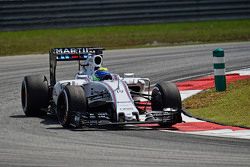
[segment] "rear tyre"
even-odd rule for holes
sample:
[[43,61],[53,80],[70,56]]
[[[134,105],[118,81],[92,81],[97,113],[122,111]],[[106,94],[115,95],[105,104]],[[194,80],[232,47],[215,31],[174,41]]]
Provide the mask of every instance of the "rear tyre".
[[47,78],[44,76],[39,76],[41,75],[35,76],[36,75],[33,75],[29,76],[25,76],[23,82],[22,81],[21,94],[21,101],[23,110],[26,116],[39,116],[46,115],[46,110],[42,110],[42,108],[48,108],[49,101],[48,84]]
[[162,123],[159,125],[166,127],[168,127],[174,124],[177,122],[182,122],[181,114],[182,104],[180,93],[178,89],[175,84],[168,82],[163,82],[156,84],[156,85],[152,92],[152,97],[151,101],[152,105],[152,110],[157,111],[161,111],[165,108],[172,108],[178,110],[179,114],[178,112],[177,118],[173,118],[175,119],[174,121],[175,123]]
[[63,90],[59,96],[57,104],[57,117],[60,124],[65,128],[71,128],[72,126],[72,122],[74,114],[74,112],[86,112],[87,110],[87,99],[83,88],[79,86],[75,86],[69,85],[65,87],[64,92]]

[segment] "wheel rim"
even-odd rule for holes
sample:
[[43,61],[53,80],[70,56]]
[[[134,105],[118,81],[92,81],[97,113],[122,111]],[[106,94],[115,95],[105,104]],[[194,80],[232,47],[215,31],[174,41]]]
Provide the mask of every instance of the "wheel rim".
[[57,110],[58,110],[57,112],[59,120],[61,124],[66,124],[66,123],[68,120],[68,103],[67,96],[64,92],[60,98],[59,103],[58,101],[58,106]]
[[158,89],[157,87],[153,89],[152,94],[152,109],[155,110],[162,110],[163,108],[162,99],[162,95],[159,89],[159,87]]
[[26,111],[27,109],[27,94],[28,96],[27,91],[27,87],[25,81],[23,81],[21,91],[21,101],[23,110]]

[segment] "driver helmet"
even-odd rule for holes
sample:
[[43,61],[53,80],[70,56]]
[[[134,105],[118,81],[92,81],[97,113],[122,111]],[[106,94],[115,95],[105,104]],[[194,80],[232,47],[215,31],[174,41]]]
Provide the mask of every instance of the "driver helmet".
[[99,69],[95,71],[93,78],[94,81],[99,81],[112,79],[112,77],[110,73],[107,68],[101,67]]

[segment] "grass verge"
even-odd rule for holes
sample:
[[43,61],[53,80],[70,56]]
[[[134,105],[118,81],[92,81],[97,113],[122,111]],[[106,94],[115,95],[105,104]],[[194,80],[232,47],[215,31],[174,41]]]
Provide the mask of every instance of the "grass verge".
[[58,47],[92,46],[99,46],[107,48],[105,49],[124,48],[144,47],[161,46],[183,44],[204,43],[219,42],[242,41],[246,41],[250,40],[250,19],[246,20],[238,20],[216,21],[193,22],[185,23],[152,24],[146,25],[120,26],[91,27],[87,28],[56,29],[37,30],[8,32],[0,32],[0,44],[1,48],[0,52],[0,56],[9,55],[40,53],[48,53],[49,48]]
[[213,89],[205,91],[187,99],[183,101],[185,107],[191,115],[201,118],[210,120],[227,125],[238,126],[250,127],[250,79],[246,79],[248,80],[243,80],[231,83],[227,87],[227,91],[223,92],[217,92]]

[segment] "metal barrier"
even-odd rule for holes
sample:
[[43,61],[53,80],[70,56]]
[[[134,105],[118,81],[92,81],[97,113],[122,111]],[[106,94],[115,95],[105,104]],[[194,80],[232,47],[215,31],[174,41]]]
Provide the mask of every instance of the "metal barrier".
[[184,0],[180,1],[172,0],[125,0],[121,1],[113,0],[75,0],[73,1],[65,0],[0,0],[0,31],[36,29],[48,28],[81,27],[92,26],[115,25],[120,25],[154,23],[176,22],[185,21],[195,21],[221,19],[239,19],[250,18],[250,0]]

